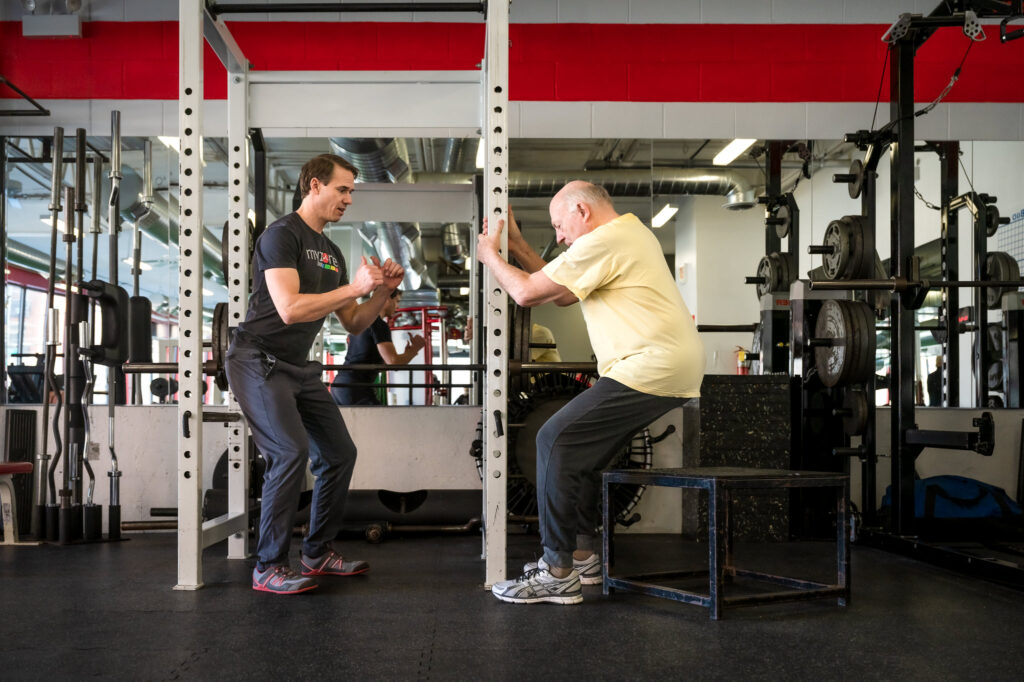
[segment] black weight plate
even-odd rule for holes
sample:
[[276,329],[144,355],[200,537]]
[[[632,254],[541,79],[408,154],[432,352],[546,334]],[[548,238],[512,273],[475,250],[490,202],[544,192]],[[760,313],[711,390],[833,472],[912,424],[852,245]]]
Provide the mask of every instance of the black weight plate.
[[221,271],[224,282],[228,282],[230,266],[229,243],[229,221],[226,220],[223,225],[221,238],[221,257],[222,255]]
[[825,386],[830,387],[836,386],[842,381],[848,355],[846,321],[843,309],[840,301],[828,300],[822,304],[815,327],[815,338],[833,339],[834,346],[826,347],[815,347],[815,364],[820,379]]
[[[986,256],[985,269],[986,279],[998,281],[1020,280],[1020,270],[1017,261],[1009,254],[1005,252],[991,252]],[[989,309],[995,309],[1000,307],[1003,295],[1019,288],[1010,286],[1011,287],[986,287],[986,304]]]
[[777,237],[781,239],[789,236],[791,227],[791,219],[788,208],[787,206],[780,206],[775,214],[775,218],[782,221],[775,225],[775,230]]
[[847,266],[844,270],[843,279],[849,279],[859,277],[862,264],[864,247],[863,232],[859,227],[859,223],[852,221],[850,216],[843,216],[840,221],[845,225],[849,235],[850,251],[849,257],[847,261]]
[[867,427],[868,415],[868,404],[864,391],[859,391],[847,390],[843,402],[843,408],[850,412],[842,418],[844,432],[850,436],[858,436],[863,435]]
[[848,183],[848,191],[850,198],[855,199],[859,197],[863,188],[865,170],[860,160],[854,160],[850,165],[849,174],[854,176],[854,179]]
[[867,228],[866,218],[860,215],[844,216],[843,221],[849,225],[851,232],[851,244],[853,248],[851,254],[850,278],[869,278],[873,276],[875,265],[875,253],[866,248],[865,232]]
[[850,234],[848,227],[838,220],[830,223],[826,230],[823,241],[823,245],[833,247],[833,253],[822,255],[822,269],[827,279],[832,280],[845,278],[844,272],[847,268],[851,253]]
[[997,206],[993,205],[988,205],[985,209],[985,221],[986,233],[989,238],[995,235],[1000,225],[1000,215]]
[[815,348],[815,364],[821,382],[828,387],[868,381],[874,372],[874,318],[870,307],[865,303],[849,301],[828,300],[823,303],[815,328],[815,337],[833,339],[833,346]]
[[770,255],[766,255],[760,259],[757,269],[757,276],[762,279],[762,282],[757,284],[755,288],[758,300],[764,295],[774,290],[776,285],[777,269]]
[[787,252],[781,252],[777,254],[780,268],[779,284],[777,291],[788,292],[794,280],[795,268],[792,261],[792,256]]
[[986,374],[988,391],[1001,391],[1003,386],[1003,365],[1002,361],[997,361],[992,363],[988,366]]
[[1003,332],[1001,323],[991,323],[987,325],[987,337],[988,341],[987,350],[992,353],[998,356],[1002,354],[1003,346]]
[[215,370],[214,376],[216,385],[222,390],[228,390],[226,375],[224,368],[230,336],[229,331],[228,304],[224,302],[215,304],[212,325],[211,352]]
[[862,344],[862,350],[855,374],[855,381],[862,383],[869,381],[875,373],[876,339],[876,332],[875,328],[876,320],[872,307],[865,303],[854,303],[855,309],[860,313],[860,320],[859,333]]

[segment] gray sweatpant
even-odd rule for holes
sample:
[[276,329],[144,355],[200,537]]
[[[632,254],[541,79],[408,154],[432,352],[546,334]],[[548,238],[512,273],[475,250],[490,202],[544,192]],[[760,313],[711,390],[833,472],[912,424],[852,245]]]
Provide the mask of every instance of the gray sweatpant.
[[276,358],[251,345],[239,342],[237,335],[227,354],[226,371],[230,387],[250,427],[255,444],[266,460],[257,555],[259,568],[288,563],[288,552],[295,517],[308,461],[316,479],[313,488],[308,536],[304,539],[302,551],[312,558],[321,555],[341,529],[343,513],[357,453],[337,406],[322,382],[322,366],[315,362],[297,366]]
[[600,511],[601,473],[636,433],[673,408],[683,406],[689,399],[658,396],[639,392],[604,376],[572,400],[546,422],[537,434],[537,487],[540,530],[545,562],[551,566],[571,568],[573,550],[596,549],[601,516]]

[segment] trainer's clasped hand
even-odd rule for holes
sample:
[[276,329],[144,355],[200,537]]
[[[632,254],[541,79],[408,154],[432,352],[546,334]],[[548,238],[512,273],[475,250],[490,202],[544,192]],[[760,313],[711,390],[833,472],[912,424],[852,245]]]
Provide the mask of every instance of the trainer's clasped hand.
[[352,285],[361,296],[367,295],[379,286],[384,283],[384,274],[377,258],[373,256],[371,264],[364,255],[352,281]]
[[[383,278],[383,285],[393,291],[400,286],[404,278],[404,269],[399,263],[393,262],[390,258],[380,265],[381,271]],[[378,262],[376,256],[372,259],[376,263]]]

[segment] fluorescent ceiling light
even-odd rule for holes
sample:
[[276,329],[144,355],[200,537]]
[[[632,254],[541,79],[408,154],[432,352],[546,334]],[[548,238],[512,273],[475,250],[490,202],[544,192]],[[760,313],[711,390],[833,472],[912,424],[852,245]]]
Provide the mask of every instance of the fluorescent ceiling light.
[[[152,270],[152,266],[145,262],[140,261],[139,266],[140,271],[148,271]],[[133,260],[130,258],[125,258],[122,262],[130,266],[133,266]]]
[[180,154],[180,140],[178,137],[166,136],[158,136],[157,139],[167,147],[174,150]]
[[[57,228],[59,232],[63,234],[66,230],[66,226],[62,218],[57,218]],[[52,228],[52,218],[47,216],[48,217],[41,217],[40,219],[43,224],[48,228]]]
[[727,165],[729,164],[753,145],[756,139],[748,139],[736,138],[714,157],[712,163],[715,165]]
[[475,164],[477,169],[483,169],[484,167],[485,139],[481,138],[478,145],[476,156]]
[[[157,139],[167,147],[173,150],[180,155],[180,138],[173,136],[157,136]],[[202,166],[206,168],[205,155],[201,146],[200,153],[201,151],[200,161]]]
[[470,291],[468,287],[460,287],[459,292],[459,294],[465,296],[465,295],[469,295]]
[[677,213],[678,207],[666,203],[662,209],[652,218],[652,228],[660,228]]

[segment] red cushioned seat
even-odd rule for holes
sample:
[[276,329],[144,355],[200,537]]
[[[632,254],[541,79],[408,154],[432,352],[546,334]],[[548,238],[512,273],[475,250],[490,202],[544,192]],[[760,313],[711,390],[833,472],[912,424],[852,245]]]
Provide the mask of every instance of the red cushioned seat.
[[33,469],[33,464],[30,462],[8,462],[6,463],[0,463],[0,475],[32,473]]

